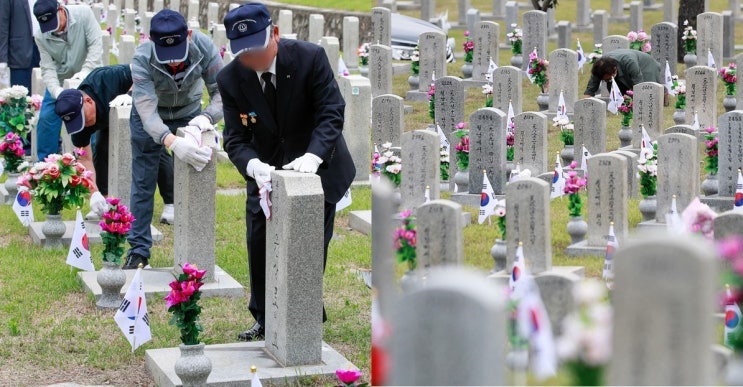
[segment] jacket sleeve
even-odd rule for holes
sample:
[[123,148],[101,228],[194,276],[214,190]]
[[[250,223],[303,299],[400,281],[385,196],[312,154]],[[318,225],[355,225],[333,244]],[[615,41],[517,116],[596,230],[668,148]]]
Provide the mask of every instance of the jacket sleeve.
[[[132,60],[131,67],[133,86],[133,93],[132,95],[133,103],[141,119],[145,132],[149,134],[157,144],[162,144],[162,141],[167,134],[171,133],[169,129],[164,123],[158,113],[158,99],[152,78],[148,70],[149,64],[145,55],[135,55]],[[146,48],[150,48],[149,43]]]
[[62,88],[58,76],[56,63],[47,51],[43,43],[43,39],[36,35],[35,39],[40,53],[40,67],[41,69],[43,82],[46,88],[52,96],[58,95]]
[[219,79],[218,84],[219,92],[222,98],[222,105],[224,113],[224,129],[223,133],[224,141],[224,148],[228,155],[231,161],[246,180],[253,180],[247,174],[247,165],[250,160],[259,157],[252,144],[252,134],[249,129],[241,124],[240,114],[235,99],[226,89],[225,83],[233,81],[224,77]]
[[208,39],[203,39],[204,57],[209,61],[204,67],[202,75],[210,100],[203,112],[210,116],[213,124],[215,124],[223,118],[223,102],[217,84],[217,75],[224,66],[223,60],[216,46]]
[[92,10],[92,9],[86,7],[83,14],[85,22],[85,32],[87,48],[87,55],[84,63],[82,69],[86,74],[90,72],[94,69],[102,66],[102,46],[101,29]]
[[311,83],[311,92],[315,126],[306,152],[311,153],[321,158],[325,163],[329,163],[337,140],[342,134],[344,119],[345,102],[341,94],[335,76],[324,51],[319,46],[314,55],[312,69],[313,79]]
[[636,57],[632,58],[626,57],[621,58],[621,65],[623,66],[623,70],[626,77],[630,79],[631,85],[627,85],[631,88],[638,84],[643,82],[643,75],[639,63],[639,58]]
[[8,63],[9,57],[9,49],[10,27],[10,15],[11,11],[10,6],[11,0],[7,0],[5,1],[0,1],[0,63]]
[[591,75],[588,82],[587,86],[584,92],[584,95],[588,95],[595,96],[598,91],[600,83],[600,81],[596,76],[592,75]]

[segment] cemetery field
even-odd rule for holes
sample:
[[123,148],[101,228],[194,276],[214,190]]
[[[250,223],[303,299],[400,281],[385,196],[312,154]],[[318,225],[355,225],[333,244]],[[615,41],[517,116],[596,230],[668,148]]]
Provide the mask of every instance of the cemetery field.
[[[94,297],[84,292],[75,271],[65,264],[68,249],[46,250],[33,245],[26,228],[19,223],[9,206],[1,206],[0,211],[0,339],[0,380],[11,385],[51,384],[72,381],[82,384],[153,385],[144,365],[145,349],[175,347],[180,343],[177,328],[167,325],[170,318],[162,295],[148,301],[153,339],[132,353],[130,346],[113,320],[113,311],[100,312],[96,310]],[[324,324],[324,340],[369,376],[370,370],[370,291],[356,273],[358,269],[371,268],[370,238],[348,229],[348,210],[370,209],[370,192],[368,188],[355,188],[353,192],[353,204],[336,217],[336,234],[330,248],[325,276],[324,299],[330,321]],[[234,343],[238,333],[250,327],[253,322],[247,307],[249,285],[245,236],[245,194],[236,196],[217,195],[216,262],[246,289],[244,298],[236,299],[216,297],[202,299],[201,323],[205,329],[200,338],[207,344]],[[164,241],[153,246],[150,264],[154,267],[173,266],[173,226],[154,224],[164,235]],[[231,164],[221,163],[217,171],[219,188],[244,188],[244,181]],[[95,267],[100,269],[102,246],[90,244]],[[304,379],[301,385],[326,385],[335,382],[334,378],[326,380]],[[155,216],[159,218],[163,200],[156,194]],[[63,220],[74,220],[74,210],[65,210]],[[43,220],[41,212],[36,207],[34,219]]]
[[342,9],[342,10],[362,12],[368,12],[371,8],[369,0],[296,0],[283,0],[279,3],[300,5],[319,8]]

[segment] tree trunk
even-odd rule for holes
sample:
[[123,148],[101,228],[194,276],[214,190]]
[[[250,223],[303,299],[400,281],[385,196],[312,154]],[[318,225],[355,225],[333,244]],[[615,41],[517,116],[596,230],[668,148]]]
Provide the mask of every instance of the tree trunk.
[[677,40],[679,49],[676,51],[678,52],[677,57],[678,63],[683,63],[683,59],[685,54],[683,41],[681,38],[683,34],[684,27],[684,21],[688,20],[690,25],[696,30],[697,29],[696,24],[697,15],[705,12],[704,5],[705,7],[705,0],[680,0],[678,12],[678,35]]

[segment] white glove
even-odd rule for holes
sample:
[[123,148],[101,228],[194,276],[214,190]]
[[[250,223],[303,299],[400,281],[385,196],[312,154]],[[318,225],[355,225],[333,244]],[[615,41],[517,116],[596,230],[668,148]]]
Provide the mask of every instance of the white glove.
[[76,80],[83,80],[87,77],[88,73],[89,72],[82,70],[84,71],[80,71],[74,74],[71,79]]
[[92,194],[90,200],[90,206],[92,211],[94,211],[97,215],[101,216],[109,210],[109,206],[106,200],[101,193],[97,191]]
[[130,95],[126,94],[121,94],[113,99],[109,104],[110,107],[132,106],[132,98]]
[[247,175],[255,179],[259,188],[263,187],[265,183],[271,181],[270,172],[276,169],[272,166],[268,164],[261,162],[259,159],[255,158],[249,161],[247,165]]
[[54,98],[56,100],[63,90],[64,92],[64,88],[62,87],[57,87],[53,90],[49,91],[50,92],[50,96]]
[[187,163],[193,167],[198,171],[202,170],[210,160],[211,150],[207,147],[198,147],[190,141],[181,137],[176,137],[171,145],[169,149],[181,160]]
[[10,87],[10,76],[7,63],[0,63],[0,88]]
[[212,124],[210,118],[202,114],[195,117],[189,122],[189,126],[195,126],[199,128],[203,132],[211,130],[214,130],[214,126]]
[[283,166],[283,169],[288,170],[292,169],[299,172],[304,173],[316,173],[319,167],[322,162],[322,159],[315,155],[311,153],[306,153],[302,156],[297,158],[293,161],[288,164]]

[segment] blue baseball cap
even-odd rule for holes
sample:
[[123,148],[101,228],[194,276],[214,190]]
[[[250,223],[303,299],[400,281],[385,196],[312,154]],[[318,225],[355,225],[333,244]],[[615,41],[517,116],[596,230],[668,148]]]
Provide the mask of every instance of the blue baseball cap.
[[52,31],[56,31],[59,27],[58,13],[59,3],[55,0],[37,0],[33,7],[33,12],[39,24],[42,33],[46,33]]
[[55,108],[55,112],[63,121],[66,129],[69,135],[75,134],[83,130],[85,122],[83,104],[83,96],[82,92],[76,89],[64,89],[59,95],[56,101]]
[[168,9],[164,9],[153,16],[151,21],[150,38],[154,44],[154,49],[156,60],[160,63],[165,63],[182,62],[186,60],[188,53],[188,34],[189,30],[185,18],[178,12]]
[[267,47],[271,31],[272,21],[270,13],[263,3],[250,2],[242,5],[234,9],[227,14],[224,19],[224,23],[227,37],[230,41],[230,48],[233,54],[237,55],[243,52],[257,50],[261,50]]

